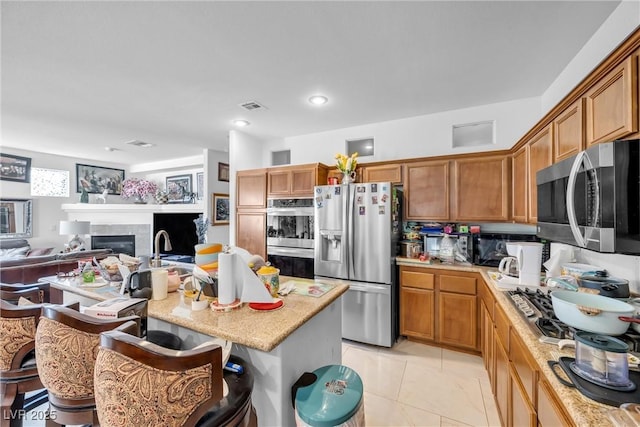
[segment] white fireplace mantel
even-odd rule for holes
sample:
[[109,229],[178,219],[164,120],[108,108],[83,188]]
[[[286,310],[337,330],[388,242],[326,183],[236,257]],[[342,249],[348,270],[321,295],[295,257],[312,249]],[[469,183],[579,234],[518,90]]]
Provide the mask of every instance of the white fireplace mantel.
[[206,210],[203,203],[187,204],[99,204],[76,203],[72,204],[61,204],[61,210],[67,213],[68,220],[87,220],[95,224],[153,224],[153,213],[204,213]]

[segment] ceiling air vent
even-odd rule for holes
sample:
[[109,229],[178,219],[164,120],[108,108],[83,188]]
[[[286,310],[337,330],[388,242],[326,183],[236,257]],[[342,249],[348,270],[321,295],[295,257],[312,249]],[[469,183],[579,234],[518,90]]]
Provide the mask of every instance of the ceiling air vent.
[[154,146],[154,144],[138,140],[133,140],[125,143],[128,145],[131,145],[139,147],[146,148]]
[[241,105],[239,106],[249,111],[262,110],[268,109],[265,106],[255,101],[250,101],[239,104]]

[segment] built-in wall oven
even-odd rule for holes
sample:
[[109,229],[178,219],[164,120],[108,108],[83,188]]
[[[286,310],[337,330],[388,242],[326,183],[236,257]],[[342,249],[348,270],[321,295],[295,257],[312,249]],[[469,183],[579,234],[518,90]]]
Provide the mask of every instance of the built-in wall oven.
[[313,199],[269,199],[267,210],[267,256],[270,263],[280,269],[280,275],[308,278],[314,278],[314,216]]

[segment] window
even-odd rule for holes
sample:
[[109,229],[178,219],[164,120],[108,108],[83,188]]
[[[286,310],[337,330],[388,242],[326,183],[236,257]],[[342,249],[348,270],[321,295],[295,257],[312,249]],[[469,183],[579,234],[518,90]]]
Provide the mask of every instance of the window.
[[490,145],[494,144],[494,121],[482,121],[484,122],[469,123],[467,124],[453,125],[452,130],[452,148],[479,146],[486,145]]
[[290,150],[284,150],[282,151],[276,151],[272,152],[272,166],[286,165],[290,164]]
[[69,171],[39,168],[35,168],[31,167],[31,196],[65,197],[69,197],[69,189],[70,175]]
[[374,156],[374,138],[363,138],[365,139],[348,140],[346,141],[347,147],[347,156],[351,156],[353,153],[358,152],[359,157],[368,156]]

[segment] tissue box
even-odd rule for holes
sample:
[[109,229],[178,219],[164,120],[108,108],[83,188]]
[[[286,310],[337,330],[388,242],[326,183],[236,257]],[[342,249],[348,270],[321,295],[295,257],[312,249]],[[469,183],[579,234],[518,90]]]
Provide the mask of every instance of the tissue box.
[[85,308],[85,314],[100,318],[118,318],[135,315],[145,318],[147,317],[147,299],[141,298],[115,297],[117,298],[109,299]]

